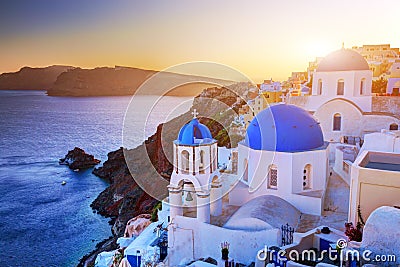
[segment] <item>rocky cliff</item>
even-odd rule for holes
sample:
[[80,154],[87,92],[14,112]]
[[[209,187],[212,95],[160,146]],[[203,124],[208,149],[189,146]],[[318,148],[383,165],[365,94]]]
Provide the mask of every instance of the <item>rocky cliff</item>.
[[[144,191],[137,182],[142,185],[149,181],[154,181],[154,177],[161,177],[165,182],[145,184],[146,188],[154,187],[155,191],[160,192],[159,198],[167,197],[167,187],[163,188],[172,173],[173,167],[171,163],[172,151],[172,142],[176,139],[179,130],[184,122],[188,122],[193,116],[188,112],[164,124],[159,125],[155,134],[151,136],[141,145],[133,149],[128,150],[121,148],[108,154],[108,158],[101,167],[94,170],[94,174],[110,182],[110,186],[99,195],[92,204],[92,208],[104,216],[113,218],[113,224],[112,231],[115,239],[123,234],[126,222],[130,219],[142,213],[150,213],[158,201]],[[206,89],[200,95],[194,99],[193,105],[200,113],[200,121],[209,127],[214,137],[219,141],[219,145],[229,147],[236,141],[234,137],[227,135],[227,131],[235,113],[245,102],[237,100],[237,93],[242,94],[249,85],[241,83],[227,87]],[[95,255],[104,249],[113,249],[116,245],[112,246],[99,248],[85,259],[93,260]],[[126,166],[128,160],[130,168]]]
[[51,88],[59,75],[64,72],[65,72],[74,68],[70,66],[60,66],[56,65],[42,68],[37,68],[25,67],[21,68],[18,72],[6,73],[0,74],[0,90],[47,90]]
[[[227,85],[233,83],[227,81],[209,78],[201,78],[194,76],[165,72],[161,72],[128,67],[120,67],[116,66],[115,68],[103,67],[92,69],[85,69],[77,68],[72,71],[62,73],[57,79],[52,87],[48,91],[48,95],[53,96],[107,96],[130,95],[134,94],[137,90],[144,82],[155,74],[161,75],[160,78],[145,90],[141,91],[141,94],[158,95],[162,95],[164,87],[169,83],[174,83],[174,81],[185,81],[184,85],[174,88],[167,95],[190,96],[195,96],[208,87],[210,82],[218,84]],[[200,80],[203,82],[186,83],[189,81],[197,81]]]

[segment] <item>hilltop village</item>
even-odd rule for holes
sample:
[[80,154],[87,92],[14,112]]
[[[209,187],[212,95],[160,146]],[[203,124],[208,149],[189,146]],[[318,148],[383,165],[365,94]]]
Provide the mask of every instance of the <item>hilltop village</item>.
[[271,79],[251,87],[238,97],[238,101],[245,100],[229,128],[229,134],[242,136],[242,140],[233,148],[218,147],[216,138],[207,126],[199,121],[203,114],[193,108],[191,120],[183,123],[172,145],[173,168],[167,189],[168,195],[157,208],[157,216],[141,215],[127,222],[126,235],[118,240],[119,250],[98,254],[95,266],[338,266],[398,266],[400,262],[400,103],[400,50],[386,45],[365,45],[348,49],[344,47],[310,63],[306,72],[294,72],[287,82],[276,82]]

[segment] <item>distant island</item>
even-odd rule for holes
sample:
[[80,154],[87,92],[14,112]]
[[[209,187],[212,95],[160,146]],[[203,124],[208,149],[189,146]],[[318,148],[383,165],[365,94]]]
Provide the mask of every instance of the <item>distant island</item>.
[[20,71],[0,74],[0,90],[49,90],[54,84],[60,74],[75,68],[71,66],[54,65],[51,66],[40,68],[24,67],[19,70]]
[[[49,96],[72,96],[76,97],[85,96],[121,96],[134,94],[141,85],[152,76],[156,74],[163,78],[159,79],[145,89],[140,91],[140,94],[153,95],[163,95],[166,89],[170,89],[166,95],[179,96],[195,96],[197,95],[212,84],[223,85],[229,85],[233,83],[232,81],[166,72],[161,72],[136,68],[116,66],[114,68],[106,67],[100,67],[92,69],[84,69],[71,66],[60,66],[57,65],[41,68],[22,67],[18,72],[6,73],[0,74],[0,90],[46,90]],[[170,86],[174,84],[184,84],[177,87]]]

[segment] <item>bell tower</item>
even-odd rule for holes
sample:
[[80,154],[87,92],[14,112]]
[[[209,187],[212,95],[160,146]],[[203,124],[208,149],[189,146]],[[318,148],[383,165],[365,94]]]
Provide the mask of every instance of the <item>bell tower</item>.
[[221,214],[222,210],[222,190],[220,182],[218,167],[218,150],[217,141],[213,139],[210,131],[205,125],[200,123],[197,116],[199,114],[195,108],[192,113],[194,118],[181,128],[177,140],[174,141],[173,150],[174,170],[168,187],[169,193],[170,215],[172,219],[177,216],[184,216],[184,210],[189,211],[196,211],[198,220],[208,223],[210,222],[210,214],[216,216]]

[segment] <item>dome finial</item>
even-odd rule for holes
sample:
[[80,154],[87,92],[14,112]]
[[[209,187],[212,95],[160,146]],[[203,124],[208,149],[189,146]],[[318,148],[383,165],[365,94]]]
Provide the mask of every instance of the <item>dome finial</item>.
[[198,117],[196,116],[200,114],[197,112],[197,109],[194,109],[192,113],[190,114],[192,114],[194,119]]

